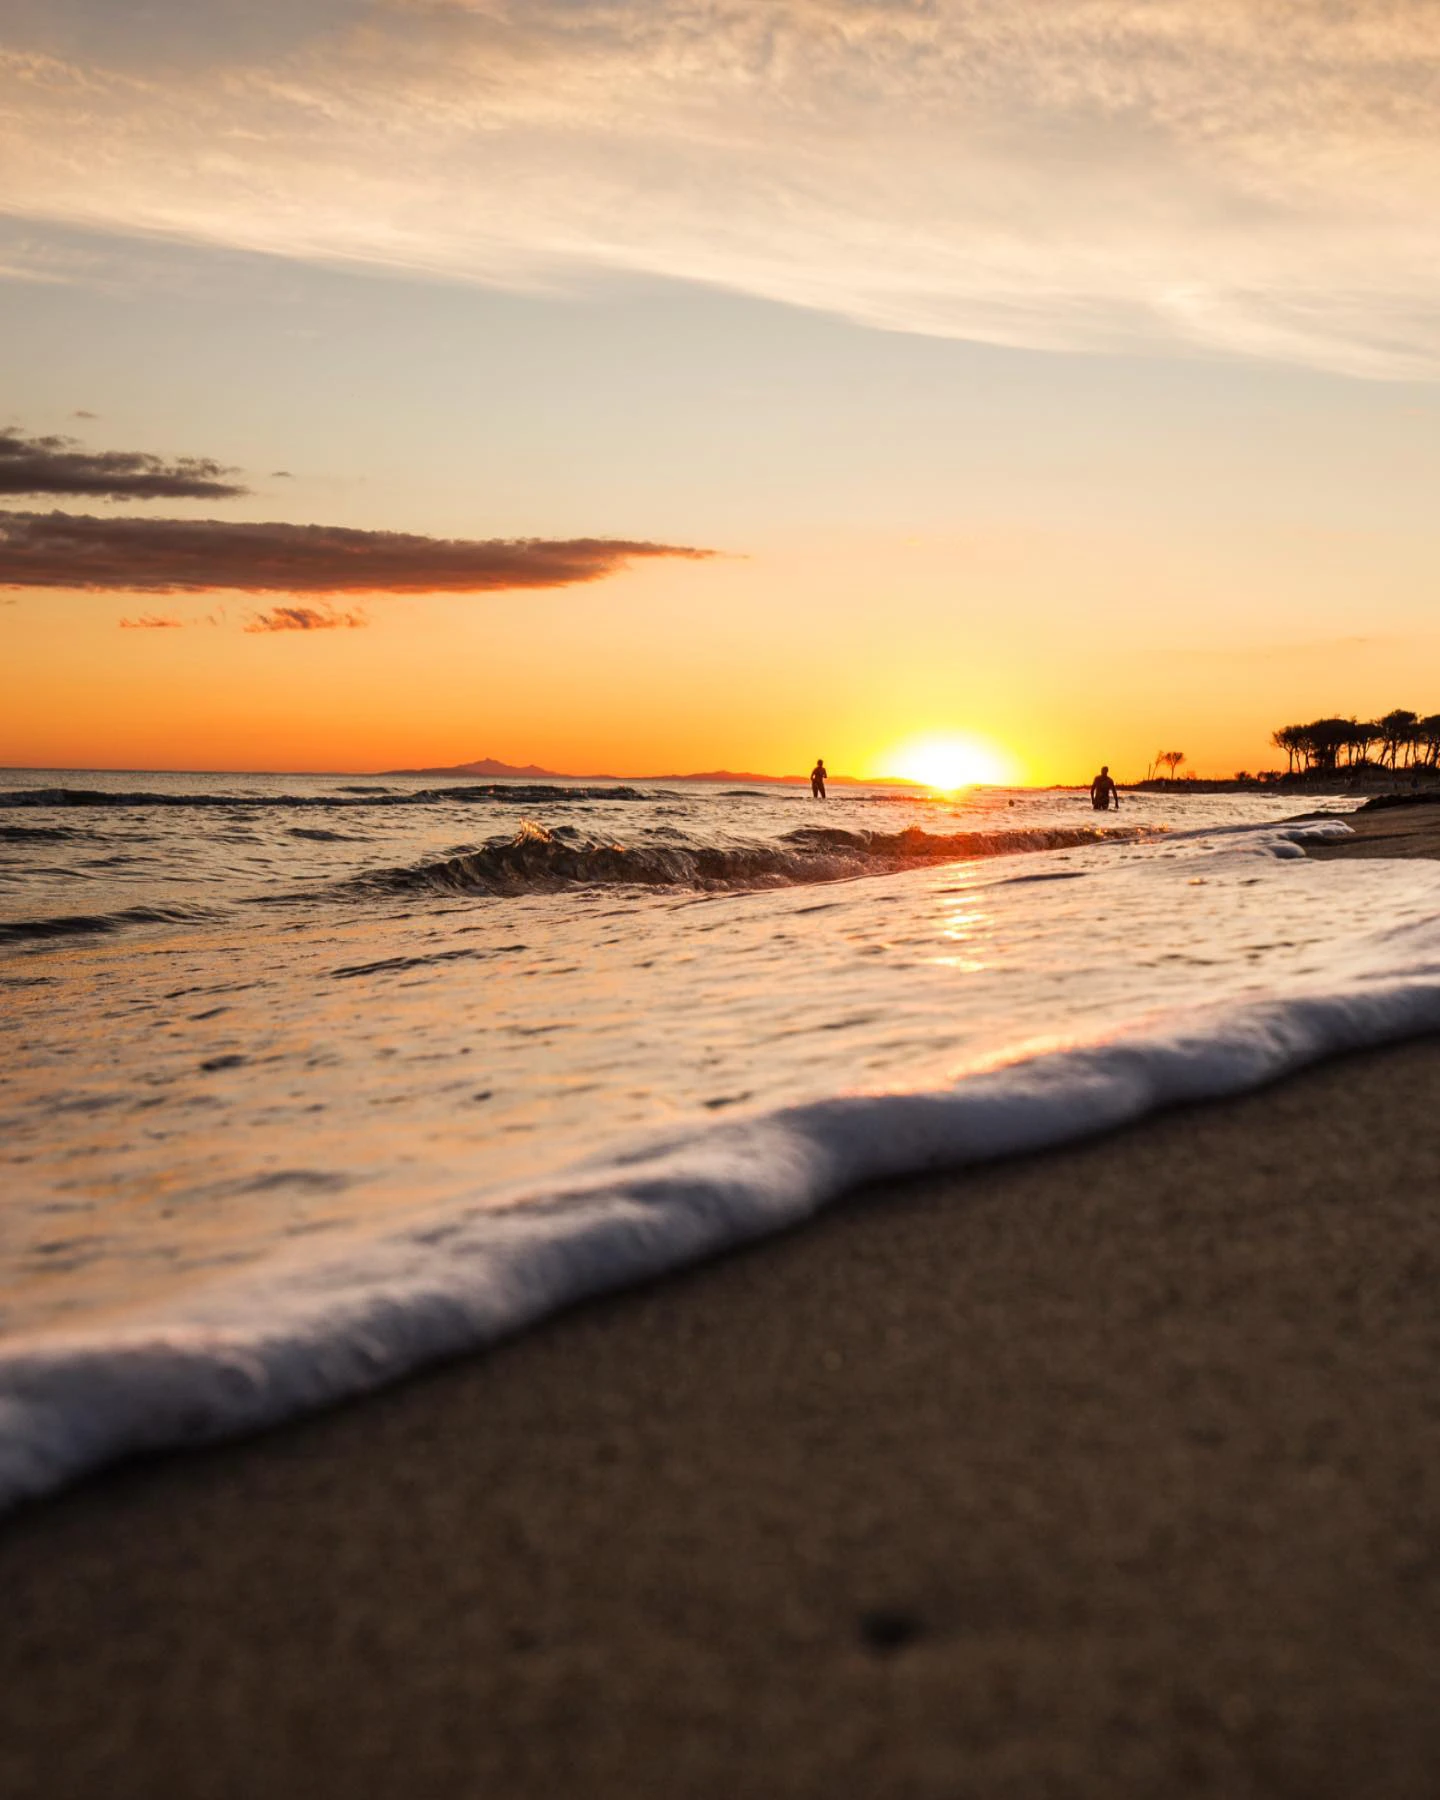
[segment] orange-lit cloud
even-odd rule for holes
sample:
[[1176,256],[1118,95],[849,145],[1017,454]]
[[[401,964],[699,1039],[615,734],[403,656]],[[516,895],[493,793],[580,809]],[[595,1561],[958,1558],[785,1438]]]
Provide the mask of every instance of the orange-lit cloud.
[[[1268,355],[1361,374],[1434,374],[1440,367],[1440,323],[1433,305],[1433,197],[1440,183],[1440,11],[1428,0],[1272,0],[1043,0],[613,0],[583,7],[570,0],[296,0],[286,7],[152,7],[115,30],[101,0],[56,0],[23,8],[0,63],[6,206],[17,216],[539,288],[619,270],[704,281],[897,329],[1064,349],[1200,346]],[[44,250],[28,260],[36,279],[68,278]]]
[[263,633],[364,628],[370,622],[363,612],[316,608],[298,605],[276,607],[267,612],[255,616],[243,627],[247,633]]
[[135,618],[122,618],[118,621],[120,629],[182,629],[183,621],[172,618],[149,615],[142,615]]
[[705,559],[714,551],[627,540],[469,540],[281,522],[263,523],[0,512],[0,587],[15,589],[75,589],[166,593],[215,590],[320,594],[376,593],[425,594],[556,588],[599,580],[635,560],[663,558]]
[[54,435],[27,438],[14,428],[0,428],[0,495],[58,494],[115,499],[188,498],[229,498],[245,494],[249,490],[224,478],[235,472],[210,458],[185,457],[167,461],[153,454],[124,451],[90,451],[73,439]]

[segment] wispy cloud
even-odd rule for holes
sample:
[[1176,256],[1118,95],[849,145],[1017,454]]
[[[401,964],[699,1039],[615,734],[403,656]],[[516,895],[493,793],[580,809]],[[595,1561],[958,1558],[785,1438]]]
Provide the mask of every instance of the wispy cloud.
[[154,498],[227,498],[245,494],[249,490],[223,478],[235,472],[209,458],[181,457],[169,461],[148,453],[124,451],[90,451],[71,438],[58,436],[26,437],[14,428],[0,429],[0,495],[58,494],[99,498],[148,500]]
[[342,629],[361,629],[370,623],[364,612],[316,608],[296,605],[275,607],[268,612],[255,615],[243,626],[246,633],[303,632]]
[[177,619],[152,615],[142,615],[135,618],[121,618],[118,622],[120,628],[129,630],[140,629],[182,629],[183,621]]
[[1440,185],[1440,10],[1429,0],[1271,0],[1044,0],[604,0],[306,0],[198,13],[167,1],[113,31],[98,0],[54,0],[30,8],[0,71],[8,91],[0,137],[10,207],[30,217],[173,235],[308,258],[353,260],[502,284],[553,287],[603,271],[638,271],[715,283],[892,328],[1070,349],[1205,346],[1378,375],[1440,373],[1440,321],[1433,303],[1434,195]]
[[599,580],[635,560],[663,558],[704,559],[714,551],[627,540],[463,540],[315,525],[139,518],[103,518],[62,513],[0,512],[0,589],[55,588],[166,593],[223,589],[294,594],[453,593],[556,588]]

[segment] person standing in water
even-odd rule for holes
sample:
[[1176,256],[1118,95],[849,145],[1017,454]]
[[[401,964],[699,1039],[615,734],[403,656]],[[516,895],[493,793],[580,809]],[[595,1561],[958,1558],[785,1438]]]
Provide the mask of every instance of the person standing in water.
[[826,789],[827,772],[822,758],[817,758],[817,762],[811,773],[811,781],[812,797],[823,800],[827,798]]
[[1092,782],[1090,790],[1092,806],[1095,810],[1109,810],[1112,803],[1117,811],[1119,804],[1119,794],[1116,784],[1110,775],[1108,765],[1103,765],[1101,771]]

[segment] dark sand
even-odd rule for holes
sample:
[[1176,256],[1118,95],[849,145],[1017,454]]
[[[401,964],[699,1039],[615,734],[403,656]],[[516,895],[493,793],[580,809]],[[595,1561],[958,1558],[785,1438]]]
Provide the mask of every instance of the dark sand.
[[1413,857],[1440,858],[1440,796],[1426,795],[1412,799],[1407,796],[1373,811],[1363,810],[1343,815],[1355,836],[1306,846],[1308,854],[1318,859],[1381,858]]
[[[1425,1796],[1440,1791],[1440,1040],[1332,1064],[1260,1095],[1159,1118],[1094,1145],[865,1195],[796,1235],[561,1318],[500,1350],[251,1443],[121,1470],[0,1524],[0,1796],[104,1797],[809,1796]],[[1358,816],[1359,838],[1314,854],[1440,854],[1440,808]]]
[[1170,1115],[1090,1146],[864,1196],[801,1232],[648,1289],[582,1308],[496,1352],[252,1443],[123,1470],[16,1517],[0,1530],[0,1794],[19,1796],[682,1796],[1417,1795],[1440,1793],[1440,1040],[1345,1061],[1244,1100]]

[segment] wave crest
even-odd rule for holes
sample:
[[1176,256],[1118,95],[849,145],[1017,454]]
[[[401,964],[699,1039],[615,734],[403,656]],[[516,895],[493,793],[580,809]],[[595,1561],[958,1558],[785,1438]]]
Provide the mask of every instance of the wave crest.
[[1140,828],[1080,827],[934,834],[914,826],[894,834],[805,826],[772,843],[629,845],[582,839],[575,833],[525,821],[514,838],[496,838],[473,850],[360,877],[357,884],[368,891],[502,895],[554,891],[583,886],[626,885],[708,891],[787,887],[887,873],[933,864],[1084,846],[1104,841],[1131,840],[1147,834]]

